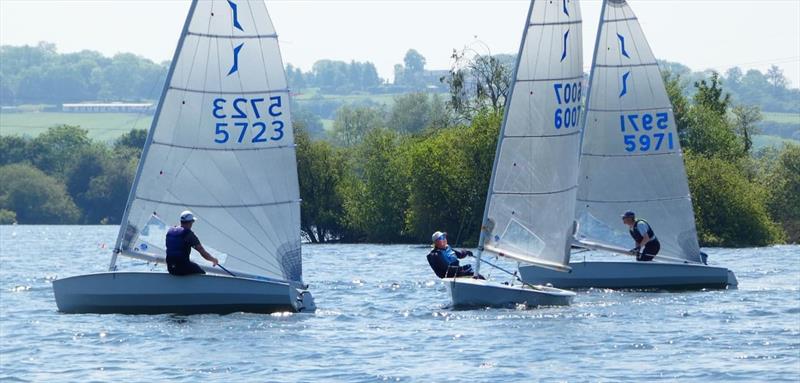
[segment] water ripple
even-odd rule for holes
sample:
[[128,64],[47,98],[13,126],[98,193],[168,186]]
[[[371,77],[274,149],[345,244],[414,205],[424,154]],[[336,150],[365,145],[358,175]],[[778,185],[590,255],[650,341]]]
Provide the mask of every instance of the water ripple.
[[[425,261],[426,247],[399,245],[304,245],[304,277],[315,295],[318,311],[312,314],[246,314],[181,316],[67,315],[56,312],[51,283],[57,278],[103,270],[109,259],[108,249],[98,244],[113,243],[117,227],[15,226],[13,232],[5,226],[0,231],[0,381],[174,381],[178,382],[289,381],[403,382],[434,381],[520,382],[542,381],[798,381],[800,367],[800,246],[784,246],[755,249],[707,249],[713,262],[736,270],[740,289],[691,292],[649,292],[596,289],[580,290],[572,307],[451,310],[445,284],[434,277]],[[121,260],[121,268],[148,270],[160,267],[138,261]],[[63,257],[63,249],[70,249],[70,257]]]

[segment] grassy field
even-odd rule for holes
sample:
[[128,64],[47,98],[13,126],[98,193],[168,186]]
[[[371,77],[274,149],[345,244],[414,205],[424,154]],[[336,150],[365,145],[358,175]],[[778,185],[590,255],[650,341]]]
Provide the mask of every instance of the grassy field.
[[33,112],[29,113],[0,113],[0,135],[18,135],[34,137],[44,132],[50,127],[63,124],[80,126],[89,131],[89,136],[94,140],[105,142],[110,142],[132,129],[149,129],[152,119],[151,115],[131,113],[71,113],[49,112]]
[[785,113],[767,112],[763,112],[764,121],[768,121],[780,123],[791,124],[795,124],[800,125],[800,113]]

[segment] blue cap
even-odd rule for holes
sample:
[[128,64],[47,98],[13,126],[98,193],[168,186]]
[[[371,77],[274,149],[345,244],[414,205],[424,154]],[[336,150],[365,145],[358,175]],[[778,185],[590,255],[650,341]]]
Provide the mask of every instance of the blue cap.
[[635,217],[635,213],[634,212],[629,210],[629,211],[624,212],[621,217],[622,218],[633,218]]

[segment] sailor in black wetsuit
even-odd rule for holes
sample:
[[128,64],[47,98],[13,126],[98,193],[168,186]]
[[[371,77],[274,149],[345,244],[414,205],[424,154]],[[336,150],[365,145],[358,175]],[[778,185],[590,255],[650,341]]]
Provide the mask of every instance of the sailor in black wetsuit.
[[[458,259],[462,259],[468,256],[472,256],[471,252],[466,250],[458,251],[451,248],[447,242],[446,233],[437,231],[431,236],[435,246],[427,256],[428,261],[435,274],[440,278],[457,277],[475,276],[472,266],[468,264],[463,266],[460,265]],[[483,279],[479,274],[476,278]]]
[[183,211],[180,216],[180,227],[171,227],[168,231],[166,237],[166,260],[168,272],[173,275],[205,274],[201,267],[190,260],[190,254],[192,248],[196,249],[203,257],[215,266],[218,264],[218,259],[209,254],[200,243],[198,238],[191,229],[193,222],[196,220],[191,211]]
[[652,228],[644,219],[636,219],[634,211],[626,211],[622,216],[623,221],[629,228],[629,232],[635,242],[636,247],[630,251],[636,254],[637,261],[649,261],[653,260],[660,250],[660,243],[656,237]]

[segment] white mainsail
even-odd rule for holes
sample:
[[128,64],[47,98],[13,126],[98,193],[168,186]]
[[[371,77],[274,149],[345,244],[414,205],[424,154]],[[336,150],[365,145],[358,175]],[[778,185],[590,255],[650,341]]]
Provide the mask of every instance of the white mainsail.
[[163,259],[165,221],[175,224],[181,211],[189,209],[199,218],[193,227],[204,246],[218,257],[227,269],[253,275],[302,282],[300,231],[299,191],[288,89],[276,33],[263,0],[194,0],[191,6],[147,141],[126,209],[115,249],[123,254],[142,258]]
[[481,247],[485,250],[528,263],[561,270],[568,269],[577,184],[578,155],[580,142],[581,101],[583,89],[581,14],[577,0],[540,1],[533,0],[530,7],[505,116],[501,129],[484,216],[484,226],[481,231]]
[[633,242],[620,218],[622,212],[631,210],[651,224],[661,244],[661,255],[700,262],[700,254],[690,196],[672,107],[666,92],[658,65],[634,13],[625,0],[608,0],[603,3],[589,86],[580,164],[577,215],[579,223],[579,235],[582,239],[627,248],[632,247]]

